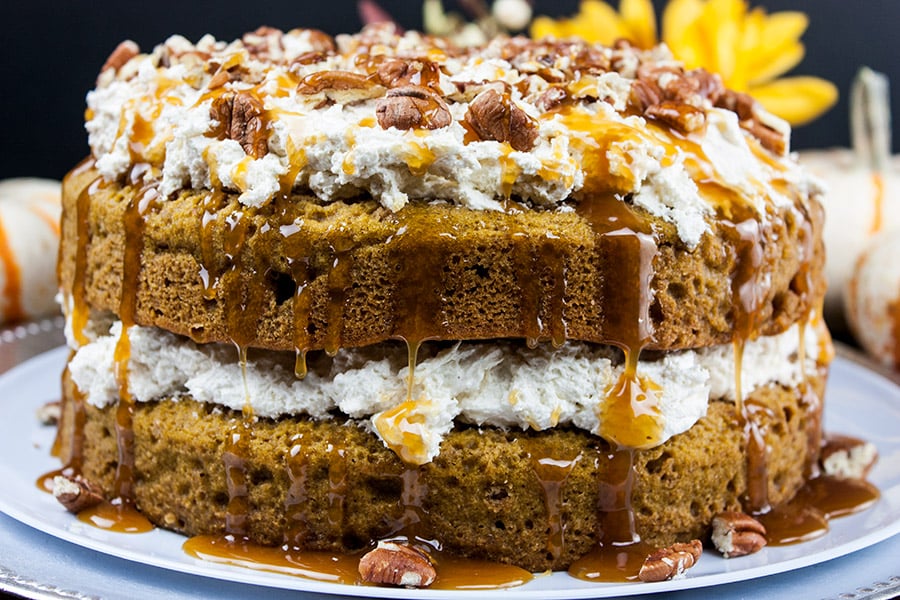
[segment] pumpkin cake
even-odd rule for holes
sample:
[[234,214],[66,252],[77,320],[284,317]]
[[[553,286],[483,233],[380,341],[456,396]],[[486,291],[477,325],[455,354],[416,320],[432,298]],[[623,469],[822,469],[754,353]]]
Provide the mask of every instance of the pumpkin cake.
[[569,568],[599,545],[644,543],[654,547],[705,537],[716,514],[741,510],[757,514],[789,501],[814,470],[820,446],[822,395],[831,345],[816,311],[824,296],[821,191],[789,154],[789,128],[745,96],[725,89],[717,75],[683,68],[665,50],[503,37],[473,49],[383,25],[334,38],[317,31],[260,29],[228,44],[206,36],[195,44],[176,36],[144,55],[128,41],[114,51],[89,95],[86,122],[92,155],[65,178],[59,273],[70,344],[59,445],[61,458],[120,504],[133,505],[155,524],[193,536],[225,534],[269,546],[354,553],[385,540],[436,540],[445,552],[541,570]]

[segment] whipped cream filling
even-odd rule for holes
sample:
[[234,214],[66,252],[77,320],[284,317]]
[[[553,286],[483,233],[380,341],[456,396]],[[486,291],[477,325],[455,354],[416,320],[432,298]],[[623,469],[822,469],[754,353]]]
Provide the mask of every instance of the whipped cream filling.
[[[409,371],[406,348],[399,344],[384,344],[357,349],[342,349],[333,360],[322,353],[309,361],[309,372],[303,380],[295,378],[291,353],[252,353],[243,370],[234,347],[220,344],[201,345],[157,328],[134,326],[127,331],[132,346],[128,364],[128,388],[136,401],[192,399],[239,411],[249,407],[258,418],[302,413],[318,419],[334,418],[337,411],[359,421],[407,460],[421,464],[437,457],[442,439],[457,421],[487,426],[542,430],[565,424],[596,433],[602,429],[601,417],[608,392],[624,371],[620,354],[608,347],[569,341],[557,350],[545,344],[533,349],[507,342],[461,342],[453,346],[424,348],[415,369],[410,395],[407,385]],[[658,444],[688,429],[705,414],[710,399],[735,399],[735,362],[731,345],[665,353],[660,359],[639,361],[637,378],[657,385],[658,419],[662,432]],[[72,379],[91,404],[102,408],[117,401],[119,389],[115,377],[114,351],[123,323],[91,323],[90,342],[80,347],[69,338],[75,353],[68,366]],[[800,327],[796,326],[783,333],[746,342],[741,372],[743,394],[770,384],[797,386],[804,372],[799,362]],[[820,335],[814,326],[804,327],[808,373],[814,371]]]
[[[715,201],[706,197],[696,182],[713,179],[727,186],[765,218],[767,202],[790,203],[775,183],[787,181],[806,194],[810,183],[792,158],[770,155],[742,130],[735,113],[703,102],[708,123],[705,131],[682,135],[664,127],[650,127],[643,117],[628,114],[626,108],[640,59],[662,66],[677,66],[664,46],[648,52],[627,51],[618,72],[584,76],[565,85],[577,104],[563,111],[544,111],[539,100],[552,84],[535,74],[540,66],[503,56],[503,39],[475,53],[449,56],[412,31],[398,38],[386,31],[368,30],[357,36],[338,36],[338,51],[310,65],[295,60],[317,48],[308,31],[296,30],[284,34],[267,50],[278,56],[254,56],[240,40],[227,44],[206,36],[195,45],[176,35],[148,55],[137,55],[115,72],[103,72],[96,89],[88,93],[86,128],[98,171],[109,180],[120,178],[138,161],[158,167],[146,176],[158,178],[163,197],[184,188],[201,189],[220,186],[239,193],[242,204],[260,207],[284,189],[307,189],[326,202],[368,193],[393,212],[414,200],[442,200],[481,210],[500,210],[511,195],[540,208],[569,210],[572,199],[615,180],[615,188],[605,190],[675,225],[680,238],[690,249],[697,245],[715,211]],[[362,38],[366,39],[368,55],[411,57],[434,56],[441,66],[434,88],[442,92],[453,118],[451,125],[434,130],[382,128],[376,118],[377,97],[329,104],[297,90],[298,80],[321,71],[343,71],[366,74],[357,59]],[[470,140],[462,123],[472,101],[458,87],[492,82],[507,89],[512,103],[534,120],[538,133],[532,149],[518,152],[508,142]],[[236,141],[210,135],[218,123],[211,115],[212,104],[222,92],[250,91],[263,104],[267,153],[255,159]],[[248,74],[249,81],[238,79],[210,89],[214,71],[209,65],[229,65]],[[626,132],[616,139],[604,139],[605,131]],[[572,59],[563,55],[554,69]]]

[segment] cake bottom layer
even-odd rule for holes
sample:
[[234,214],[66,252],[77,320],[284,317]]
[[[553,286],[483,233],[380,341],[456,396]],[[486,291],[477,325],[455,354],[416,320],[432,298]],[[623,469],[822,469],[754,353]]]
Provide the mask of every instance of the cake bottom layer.
[[[810,397],[821,398],[826,374],[821,370],[808,379],[808,392],[773,385],[755,390],[744,402],[767,447],[764,470],[749,476],[746,430],[733,403],[711,400],[707,414],[686,432],[653,449],[616,453],[603,439],[582,431],[559,428],[539,432],[458,426],[446,437],[435,460],[419,467],[407,466],[375,436],[349,420],[316,421],[305,417],[245,420],[241,414],[187,399],[136,404],[133,411],[134,499],[141,512],[158,526],[192,535],[226,533],[226,522],[257,543],[342,552],[361,549],[376,540],[400,533],[436,540],[452,553],[514,564],[533,571],[564,569],[598,543],[600,532],[611,528],[610,519],[622,519],[630,505],[636,531],[644,541],[660,546],[707,536],[711,520],[720,511],[739,509],[754,476],[763,482],[773,506],[790,499],[804,482],[804,472],[817,457],[821,405]],[[72,382],[64,386],[65,405],[60,434],[62,461],[70,461],[72,448],[82,444],[82,473],[112,497],[119,451],[116,433],[116,405],[100,409],[86,404],[82,435],[75,432]],[[613,472],[628,473],[626,460],[633,463],[631,494],[610,503],[611,491],[627,489]]]

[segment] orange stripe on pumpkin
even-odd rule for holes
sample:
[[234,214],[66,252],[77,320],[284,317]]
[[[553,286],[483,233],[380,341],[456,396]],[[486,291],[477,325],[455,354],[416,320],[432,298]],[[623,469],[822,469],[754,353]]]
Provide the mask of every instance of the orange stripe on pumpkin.
[[5,300],[6,306],[6,320],[11,321],[21,320],[24,316],[21,301],[21,273],[20,266],[10,247],[3,223],[0,220],[0,261],[5,267],[5,283],[2,292],[2,296]]

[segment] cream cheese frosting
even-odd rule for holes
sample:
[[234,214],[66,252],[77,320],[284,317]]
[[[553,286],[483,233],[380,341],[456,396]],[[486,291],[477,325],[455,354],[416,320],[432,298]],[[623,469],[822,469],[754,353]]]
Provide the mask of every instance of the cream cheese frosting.
[[[149,54],[138,54],[117,69],[107,69],[87,97],[86,129],[97,168],[107,180],[119,178],[138,163],[150,163],[146,177],[156,178],[163,197],[185,188],[222,187],[239,193],[242,204],[259,207],[289,189],[309,190],[325,203],[369,193],[394,212],[410,201],[446,201],[481,210],[500,210],[510,196],[537,208],[567,210],[582,195],[601,191],[638,206],[675,225],[680,239],[690,248],[696,246],[721,200],[705,192],[701,183],[713,178],[765,219],[767,203],[786,204],[795,200],[781,195],[784,180],[807,195],[818,190],[789,155],[780,156],[763,148],[743,127],[737,114],[699,95],[691,99],[705,115],[705,128],[683,133],[635,113],[633,97],[636,78],[649,77],[660,86],[670,85],[679,66],[663,46],[650,51],[569,44],[554,56],[544,55],[521,40],[498,39],[475,51],[450,48],[445,41],[410,32],[400,36],[384,27],[337,38],[336,45],[320,32],[263,30],[228,44],[206,36],[195,44],[175,35]],[[388,58],[437,65],[428,88],[445,101],[452,120],[445,126],[431,129],[382,127],[376,111],[386,92],[379,87],[373,65]],[[476,97],[487,88],[504,90],[513,109],[524,114],[536,132],[531,148],[517,150],[507,141],[473,138],[466,119]],[[265,155],[255,156],[237,141],[212,134],[221,124],[211,110],[217,98],[234,93],[248,93],[260,102]],[[303,83],[323,73],[364,76],[374,90],[309,93]],[[578,67],[579,56],[587,51],[610,65],[605,72]],[[563,108],[548,106],[547,94],[557,90],[569,100]],[[782,130],[774,116],[759,119]],[[424,86],[421,72],[410,81]],[[658,75],[640,75],[651,66]]]
[[[249,407],[257,418],[301,413],[319,419],[334,417],[334,410],[358,420],[409,461],[423,464],[438,455],[441,441],[457,420],[478,425],[541,430],[568,425],[596,433],[601,430],[600,416],[607,394],[624,370],[620,356],[610,348],[569,341],[557,350],[545,344],[533,349],[506,342],[464,342],[433,350],[418,360],[411,389],[406,388],[409,371],[406,348],[394,343],[340,351],[333,360],[323,356],[310,361],[310,371],[302,381],[294,376],[291,359],[281,363],[273,352],[250,358],[243,370],[233,347],[220,344],[201,345],[157,328],[134,326],[127,330],[131,345],[128,388],[137,402],[186,397],[239,411]],[[666,353],[661,359],[639,361],[637,376],[658,386],[658,410],[662,433],[658,444],[688,429],[705,414],[709,399],[735,399],[735,360],[731,344],[701,349]],[[798,360],[801,332],[804,338],[808,372],[813,372],[820,335],[814,326],[795,326],[783,333],[746,342],[741,371],[743,394],[770,384],[799,386],[804,370]],[[92,405],[103,407],[115,403],[120,391],[115,377],[114,354],[122,323],[92,323],[91,342],[80,347],[69,339],[76,352],[69,363],[70,376]],[[397,443],[400,422],[416,443]]]

